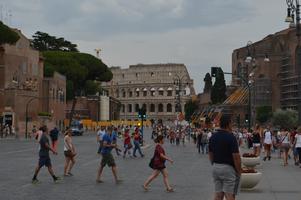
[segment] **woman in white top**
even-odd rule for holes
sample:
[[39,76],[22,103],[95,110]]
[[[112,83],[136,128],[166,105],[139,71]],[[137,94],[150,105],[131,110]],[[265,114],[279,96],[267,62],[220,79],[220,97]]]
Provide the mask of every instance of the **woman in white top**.
[[301,127],[299,127],[297,131],[297,132],[296,136],[295,134],[294,145],[298,153],[299,157],[299,165],[301,169],[301,164],[300,166],[301,160]]
[[290,147],[290,134],[287,129],[281,131],[280,143],[280,146],[283,152],[283,156],[284,166],[287,166],[288,164],[288,154]]
[[65,134],[64,141],[64,149],[65,161],[64,172],[64,176],[73,176],[73,173],[72,175],[71,170],[75,163],[75,159],[74,159],[76,154],[74,146],[72,142],[72,133],[71,129],[68,129]]
[[269,161],[271,158],[271,150],[273,138],[272,133],[269,126],[268,126],[266,130],[264,131],[263,138],[264,149],[266,153],[266,155],[263,159],[265,162],[268,157]]

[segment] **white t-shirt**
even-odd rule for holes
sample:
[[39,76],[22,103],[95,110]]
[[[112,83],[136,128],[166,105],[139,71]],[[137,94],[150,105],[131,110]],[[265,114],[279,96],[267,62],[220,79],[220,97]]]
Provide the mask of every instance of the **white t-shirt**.
[[97,133],[98,136],[100,141],[104,140],[103,139],[103,137],[105,134],[106,133],[105,130],[99,130]]
[[296,144],[295,147],[297,148],[301,148],[301,135],[300,134],[296,134],[295,136],[296,140]]
[[272,144],[272,135],[270,131],[266,131],[264,134],[264,143],[267,144]]

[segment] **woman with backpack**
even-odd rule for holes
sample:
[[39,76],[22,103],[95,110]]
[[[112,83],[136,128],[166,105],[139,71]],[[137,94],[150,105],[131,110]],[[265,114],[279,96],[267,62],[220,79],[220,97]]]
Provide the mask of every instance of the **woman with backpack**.
[[155,143],[156,141],[156,146],[153,158],[152,158],[150,163],[149,166],[153,169],[153,173],[149,176],[143,185],[144,190],[147,191],[148,191],[148,187],[151,182],[161,173],[163,176],[164,185],[165,185],[167,193],[168,192],[172,192],[174,191],[172,187],[170,186],[168,178],[168,173],[165,164],[166,160],[170,162],[171,163],[173,163],[173,160],[165,155],[165,151],[162,146],[164,143],[164,137],[161,135],[160,135],[156,138]]

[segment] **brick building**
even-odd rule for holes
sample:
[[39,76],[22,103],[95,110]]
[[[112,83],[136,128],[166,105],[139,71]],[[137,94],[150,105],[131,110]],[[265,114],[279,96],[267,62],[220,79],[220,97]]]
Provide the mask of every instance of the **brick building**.
[[[256,108],[260,106],[271,106],[273,111],[279,108],[286,109],[290,108],[297,110],[297,104],[300,100],[298,97],[298,81],[300,78],[297,71],[301,70],[300,61],[301,58],[296,59],[297,53],[297,40],[295,28],[289,28],[273,34],[269,35],[263,39],[252,44],[249,48],[249,52],[253,59],[252,64],[247,63],[245,62],[248,52],[248,48],[244,47],[234,50],[232,54],[232,70],[233,74],[232,81],[234,85],[241,86],[245,85],[237,77],[242,76],[246,79],[252,81],[251,88],[251,102],[253,122],[256,115]],[[267,55],[270,61],[265,63]],[[250,72],[253,77],[250,77]]]
[[60,92],[65,94],[66,81],[64,77],[55,73],[53,78],[48,78],[44,79],[43,74],[44,67],[43,58],[40,54],[40,52],[31,48],[30,41],[22,34],[20,30],[12,29],[19,34],[20,38],[15,45],[11,45],[5,44],[0,46],[0,117],[2,122],[8,122],[7,118],[11,119],[9,121],[19,135],[23,135],[25,132],[26,122],[26,109],[27,107],[28,125],[28,132],[34,124],[38,126],[42,123],[38,114],[42,112],[48,112],[54,116],[48,120],[52,121],[57,119],[61,121],[62,113],[65,109],[63,108],[65,104],[61,101],[59,107],[57,103],[62,96],[57,96]]

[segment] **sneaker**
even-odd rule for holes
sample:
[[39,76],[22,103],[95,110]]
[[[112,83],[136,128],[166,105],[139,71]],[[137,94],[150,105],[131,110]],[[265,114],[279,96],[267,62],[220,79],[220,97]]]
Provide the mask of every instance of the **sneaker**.
[[64,177],[70,177],[72,175],[68,174],[64,174]]
[[75,176],[70,172],[67,174],[70,176]]
[[62,179],[59,177],[55,177],[54,179],[54,183],[60,183],[58,182]]
[[37,184],[41,182],[37,179],[32,179],[32,184]]
[[271,160],[271,156],[269,156],[268,158],[269,162]]
[[263,161],[266,161],[267,157],[265,157],[264,156]]
[[96,180],[96,183],[103,183],[103,181],[101,180]]

